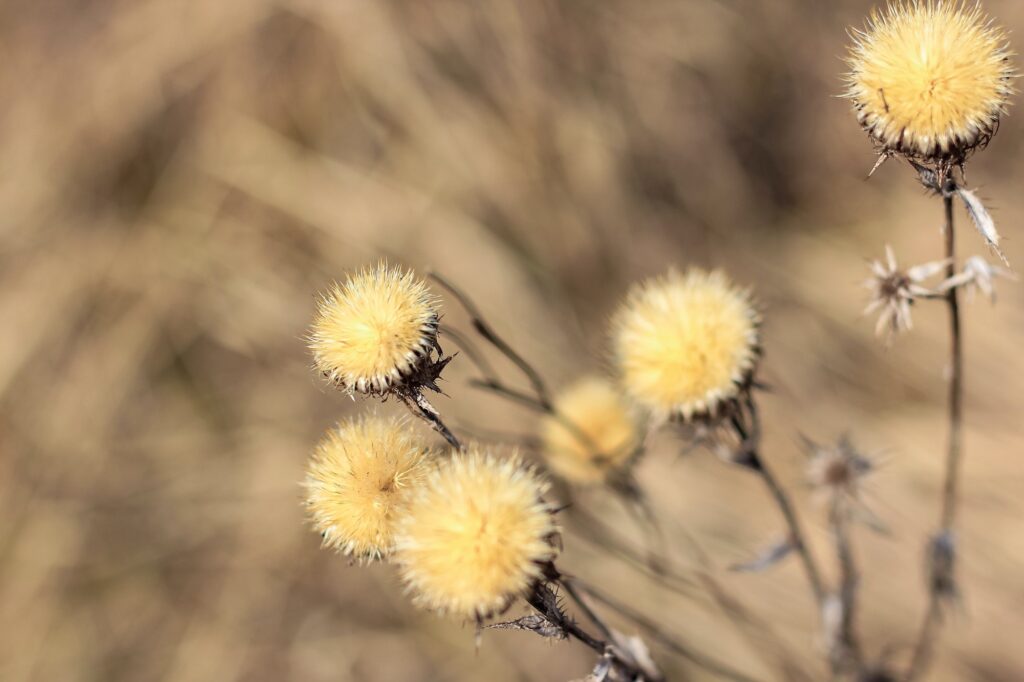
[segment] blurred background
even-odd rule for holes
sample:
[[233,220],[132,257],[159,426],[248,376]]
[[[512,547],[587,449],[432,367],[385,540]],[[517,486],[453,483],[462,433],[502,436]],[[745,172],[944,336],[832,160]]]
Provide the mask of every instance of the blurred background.
[[[886,536],[859,529],[854,541],[863,572],[862,632],[871,656],[905,662],[924,606],[921,546],[936,521],[944,442],[945,310],[937,305],[916,310],[914,331],[886,350],[864,317],[866,264],[890,243],[906,265],[939,258],[941,207],[900,163],[891,162],[865,182],[875,156],[840,93],[847,26],[860,25],[872,4],[864,0],[652,0],[648,2],[297,0],[0,1],[0,678],[6,682],[65,680],[323,680],[566,680],[585,677],[594,662],[584,648],[519,632],[486,631],[477,649],[473,630],[411,609],[389,567],[358,568],[323,550],[303,518],[300,483],[310,446],[340,417],[373,407],[329,389],[314,373],[303,339],[317,292],[352,268],[383,258],[442,273],[472,295],[494,326],[557,387],[607,366],[606,320],[631,281],[677,266],[721,266],[756,290],[765,307],[766,456],[798,500],[816,552],[833,576],[824,511],[807,489],[798,434],[829,442],[844,432],[885,464],[871,480],[869,505],[891,530]],[[586,540],[567,533],[564,567],[630,602],[691,645],[763,680],[785,679],[780,660],[814,680],[824,677],[816,615],[795,560],[760,575],[727,571],[780,538],[782,523],[758,479],[701,451],[680,458],[680,441],[661,433],[638,470],[679,572],[701,566],[764,627],[743,631],[706,598],[670,592]],[[963,597],[944,632],[933,680],[1024,680],[1024,508],[1020,421],[1024,375],[1024,299],[1017,284],[1002,281],[998,305],[980,298],[967,307],[967,449],[959,540]],[[1024,209],[1024,128],[1013,110],[990,148],[970,163],[968,180],[990,203],[1013,263],[1024,261],[1016,235]],[[530,434],[536,416],[468,387],[470,363],[458,358],[437,404],[455,425]],[[584,495],[586,507],[641,548],[637,526],[605,492]],[[988,0],[985,7],[1017,36],[1024,27],[1024,6],[1013,0]],[[653,644],[655,656],[675,681],[713,679]],[[961,211],[960,254],[986,253]],[[466,315],[448,299],[445,321],[466,328]]]

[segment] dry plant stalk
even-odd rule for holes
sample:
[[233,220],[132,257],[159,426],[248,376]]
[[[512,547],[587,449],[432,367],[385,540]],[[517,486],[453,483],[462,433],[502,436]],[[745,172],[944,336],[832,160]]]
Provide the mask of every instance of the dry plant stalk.
[[[567,574],[557,565],[562,530],[559,514],[567,506],[549,503],[552,480],[567,494],[576,487],[603,486],[620,497],[656,543],[662,541],[659,524],[633,474],[649,430],[665,426],[761,478],[786,527],[785,538],[736,570],[760,573],[793,554],[800,560],[827,645],[826,662],[834,679],[896,680],[884,654],[875,660],[865,651],[857,627],[859,579],[852,534],[856,521],[880,527],[858,495],[874,464],[843,437],[832,447],[807,441],[809,481],[828,506],[827,518],[838,574],[837,585],[829,587],[808,542],[794,501],[763,457],[756,374],[761,359],[760,314],[751,291],[735,286],[723,273],[693,269],[643,281],[631,289],[612,319],[610,340],[615,377],[586,377],[561,392],[552,392],[539,372],[488,323],[468,296],[439,274],[431,277],[468,312],[475,335],[519,371],[530,388],[520,389],[504,381],[470,337],[440,323],[440,302],[414,273],[381,264],[354,274],[323,296],[308,339],[317,369],[341,390],[385,400],[393,396],[446,440],[446,450],[418,440],[403,421],[370,417],[341,424],[318,445],[307,474],[307,507],[324,544],[360,561],[392,561],[416,605],[490,629],[524,630],[552,639],[572,639],[590,648],[598,658],[589,680],[652,682],[665,679],[643,640],[616,632],[589,601],[593,600],[681,658],[722,679],[753,679],[682,642],[620,597]],[[1002,258],[996,226],[981,201],[955,178],[972,152],[988,144],[1005,109],[1013,75],[1003,34],[974,6],[925,0],[893,3],[854,35],[847,94],[883,160],[898,156],[908,160],[923,185],[944,200],[944,258],[903,270],[889,247],[884,260],[871,262],[869,312],[879,312],[877,332],[891,338],[912,328],[911,307],[919,301],[943,300],[949,312],[951,347],[947,451],[939,527],[928,543],[928,605],[904,679],[915,680],[926,672],[934,651],[945,600],[956,595],[954,531],[963,445],[963,360],[960,288],[994,297],[994,279],[1011,273],[974,256],[958,269],[953,205],[959,197],[986,244]],[[517,457],[499,457],[493,447],[456,435],[427,398],[453,356],[443,355],[438,336],[449,335],[480,374],[470,384],[539,414],[539,434],[519,444],[533,446],[543,462],[535,467]],[[677,575],[656,551],[642,557],[600,520],[581,509],[577,517],[592,541],[683,595],[703,587],[731,618],[747,611],[724,593],[706,571]],[[532,614],[502,622],[493,622],[519,600],[533,608]],[[564,608],[566,598],[594,629],[581,625]],[[799,667],[781,662],[790,675]]]
[[[943,260],[901,273],[890,250],[887,269],[874,267],[875,297],[869,308],[882,310],[878,328],[895,333],[910,328],[909,308],[914,301],[941,298],[948,309],[950,341],[947,448],[938,529],[929,540],[927,552],[928,602],[905,680],[916,680],[928,670],[942,617],[943,602],[956,596],[954,531],[963,454],[963,336],[959,289],[970,282],[992,296],[992,278],[1007,271],[989,265],[982,259],[970,259],[971,267],[958,272],[953,201],[959,197],[986,244],[1005,262],[995,224],[982,202],[955,178],[973,152],[990,144],[1008,104],[1015,74],[1005,32],[985,16],[980,5],[936,0],[892,3],[887,10],[873,14],[865,30],[855,32],[849,62],[847,97],[852,101],[860,122],[878,147],[879,163],[895,155],[907,159],[923,185],[943,200]],[[944,267],[945,281],[934,290],[922,286],[921,281],[936,273]]]

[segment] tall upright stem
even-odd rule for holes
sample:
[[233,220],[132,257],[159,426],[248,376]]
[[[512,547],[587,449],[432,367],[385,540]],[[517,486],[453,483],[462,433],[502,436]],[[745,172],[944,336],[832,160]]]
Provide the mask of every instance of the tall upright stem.
[[831,644],[830,656],[833,669],[837,673],[848,670],[858,670],[861,666],[862,658],[859,640],[856,631],[856,612],[859,577],[853,553],[852,544],[849,532],[849,512],[846,499],[837,495],[832,501],[829,517],[832,537],[839,565],[839,591],[838,595],[841,612],[835,639]]
[[[962,331],[957,287],[951,287],[945,296],[949,313],[951,341],[950,378],[948,401],[948,437],[945,467],[945,478],[941,503],[939,530],[929,544],[928,601],[909,670],[905,679],[909,682],[921,676],[928,669],[942,617],[941,599],[948,596],[953,587],[952,581],[955,558],[952,542],[952,531],[956,518],[960,465],[962,457],[963,385],[963,362]],[[945,220],[943,231],[946,256],[949,260],[946,270],[947,279],[953,277],[956,273],[953,203],[955,184],[950,177],[942,188]]]
[[[951,342],[949,401],[949,427],[944,489],[941,511],[941,530],[946,531],[951,530],[955,521],[960,464],[962,456],[963,382],[963,361],[962,334],[958,294],[958,287],[951,287],[947,294],[947,303],[949,311]],[[947,278],[951,278],[956,274],[955,249],[955,235],[953,219],[953,195],[950,190],[944,194],[945,226],[944,225],[945,254],[949,261],[946,272]]]

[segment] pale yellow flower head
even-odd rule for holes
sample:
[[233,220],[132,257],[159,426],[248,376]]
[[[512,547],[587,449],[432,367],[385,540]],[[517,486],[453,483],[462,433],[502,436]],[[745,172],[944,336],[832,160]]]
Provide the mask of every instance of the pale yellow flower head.
[[383,263],[354,274],[322,296],[309,338],[309,343],[317,368],[333,381],[350,390],[382,395],[392,387],[402,384],[424,366],[436,345],[439,316],[437,301],[425,284],[411,272],[389,267]]
[[882,150],[926,161],[962,161],[974,148],[988,143],[1005,111],[1015,75],[1005,33],[988,19],[979,7],[954,0],[894,1],[885,11],[873,13],[864,31],[855,31],[848,61],[850,68],[845,96],[852,100],[859,120]]
[[405,419],[366,418],[343,422],[328,432],[315,449],[307,471],[305,486],[307,493],[306,506],[315,527],[323,536],[324,545],[360,559],[371,560],[387,556],[393,547],[395,520],[409,493],[421,484],[433,467],[430,451],[416,438]]
[[759,357],[759,316],[747,292],[732,285],[723,273],[691,269],[684,275],[671,270],[665,277],[647,281],[635,286],[613,319],[613,347],[615,359],[624,389],[633,400],[660,417],[678,416],[686,420],[713,415],[722,402],[735,397],[750,377]]
[[556,396],[554,402],[555,415],[545,415],[541,422],[540,431],[545,459],[549,467],[568,481],[577,484],[591,484],[604,482],[611,475],[627,467],[631,462],[641,442],[641,425],[635,410],[624,397],[621,389],[602,377],[590,376],[578,381]]
[[402,577],[416,604],[427,609],[465,619],[482,619],[502,611],[517,597],[528,591],[542,577],[542,565],[556,555],[551,537],[557,530],[553,514],[541,498],[548,486],[516,458],[499,459],[472,446],[468,452],[454,455],[434,472],[412,498],[406,512],[399,522],[395,555]]

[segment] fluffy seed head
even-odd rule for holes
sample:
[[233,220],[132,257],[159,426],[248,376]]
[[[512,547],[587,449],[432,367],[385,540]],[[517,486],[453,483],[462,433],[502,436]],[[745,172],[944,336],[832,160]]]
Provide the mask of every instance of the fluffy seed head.
[[431,352],[436,346],[439,317],[437,301],[425,284],[412,273],[382,264],[352,274],[343,284],[337,284],[320,299],[317,313],[308,339],[317,368],[333,381],[350,390],[373,394],[382,394],[403,383],[429,362]]
[[903,0],[891,3],[885,11],[873,13],[864,31],[853,31],[845,96],[852,100],[860,122],[883,151],[926,161],[961,162],[972,150],[987,143],[996,130],[1013,89],[1014,70],[1004,32],[992,24],[978,5],[970,6],[956,0]]
[[306,506],[316,528],[323,536],[325,544],[345,554],[366,560],[378,559],[389,554],[393,545],[395,520],[409,492],[420,485],[432,468],[429,452],[415,437],[405,420],[368,417],[342,423],[328,432],[317,446],[308,467],[305,485],[307,493]]
[[732,285],[723,273],[692,269],[683,275],[672,270],[664,277],[636,285],[613,319],[613,348],[623,386],[630,397],[657,416],[679,416],[686,420],[713,415],[722,402],[736,396],[752,374],[759,356],[758,335],[759,317],[748,292]]
[[609,475],[629,465],[641,441],[639,420],[632,407],[624,398],[620,389],[604,378],[592,376],[581,379],[555,398],[554,407],[558,417],[549,415],[543,418],[540,429],[545,458],[550,468],[572,483],[585,484],[599,483],[607,479]]
[[499,459],[472,447],[467,453],[454,455],[439,466],[411,499],[410,504],[399,523],[395,554],[402,577],[416,604],[435,611],[466,619],[482,619],[502,611],[518,596],[529,590],[541,576],[542,564],[555,556],[552,538],[557,529],[552,513],[541,498],[547,485],[516,459]]

